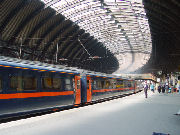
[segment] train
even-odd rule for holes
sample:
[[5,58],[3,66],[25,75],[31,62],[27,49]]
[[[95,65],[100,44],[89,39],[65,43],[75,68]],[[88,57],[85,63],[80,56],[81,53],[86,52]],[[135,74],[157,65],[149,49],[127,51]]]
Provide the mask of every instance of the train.
[[17,116],[50,109],[63,108],[73,106],[79,106],[85,104],[94,102],[99,100],[106,99],[125,94],[134,93],[139,90],[136,89],[136,84],[135,80],[125,78],[121,78],[117,76],[103,73],[84,70],[73,67],[68,67],[61,65],[57,65],[39,62],[19,59],[2,56],[0,56],[0,119],[8,117]]

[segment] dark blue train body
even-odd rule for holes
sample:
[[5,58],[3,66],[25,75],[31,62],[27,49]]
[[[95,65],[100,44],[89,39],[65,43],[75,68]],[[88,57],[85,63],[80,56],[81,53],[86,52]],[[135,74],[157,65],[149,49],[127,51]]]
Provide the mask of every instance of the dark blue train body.
[[136,88],[135,81],[131,80],[122,79],[118,77],[110,75],[105,74],[86,71],[82,73],[82,71],[74,68],[70,68],[62,66],[46,64],[45,63],[35,62],[4,57],[0,55],[0,115],[0,119],[7,117],[50,109],[70,107],[71,106],[75,106],[110,97],[116,96],[127,93],[134,93]]

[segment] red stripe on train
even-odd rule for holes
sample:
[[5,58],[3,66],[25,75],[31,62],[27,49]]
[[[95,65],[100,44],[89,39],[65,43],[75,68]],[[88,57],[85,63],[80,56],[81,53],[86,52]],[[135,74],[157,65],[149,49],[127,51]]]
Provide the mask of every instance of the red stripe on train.
[[74,91],[65,91],[61,92],[42,92],[28,93],[22,93],[8,94],[0,94],[0,99],[6,99],[21,98],[25,98],[38,97],[53,96],[68,95],[73,95],[74,93]]

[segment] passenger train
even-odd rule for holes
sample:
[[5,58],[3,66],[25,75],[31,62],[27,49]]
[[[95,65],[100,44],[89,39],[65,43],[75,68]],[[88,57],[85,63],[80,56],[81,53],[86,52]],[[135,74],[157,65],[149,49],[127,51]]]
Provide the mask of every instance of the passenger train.
[[23,60],[19,59],[0,56],[0,120],[6,117],[17,116],[23,114],[28,114],[32,112],[36,112],[49,109],[63,108],[71,106],[77,106],[112,97],[124,94],[135,93],[136,91],[136,84],[134,80],[123,79],[116,76],[95,72],[82,70],[70,67],[66,67],[61,65],[54,65],[35,61]]

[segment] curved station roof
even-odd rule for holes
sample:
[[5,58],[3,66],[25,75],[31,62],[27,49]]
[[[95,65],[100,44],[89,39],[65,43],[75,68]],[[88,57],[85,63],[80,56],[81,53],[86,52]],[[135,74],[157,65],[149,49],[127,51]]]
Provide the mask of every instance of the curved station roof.
[[47,8],[49,6],[55,9],[59,13],[63,14],[67,19],[71,20],[91,35],[96,39],[102,43],[108,50],[115,55],[119,63],[119,69],[116,73],[124,71],[128,72],[133,71],[144,65],[150,57],[151,50],[152,48],[150,32],[148,23],[142,2],[142,0],[135,0],[131,1],[121,0],[90,0],[47,0],[41,0],[46,4]]
[[[50,63],[59,64],[63,64],[80,68],[110,73],[126,73],[135,71],[147,64],[153,51],[152,42],[157,41],[154,34],[151,39],[151,34],[153,30],[149,28],[148,18],[153,14],[153,15],[157,12],[150,12],[153,10],[158,10],[157,6],[153,9],[148,9],[153,2],[157,5],[159,4],[151,0],[151,2],[139,0],[12,0],[0,0],[1,9],[0,32],[1,46],[0,50],[2,55],[7,55],[13,57],[18,57],[22,59],[37,60]],[[149,27],[154,27],[153,22],[151,18]]]

